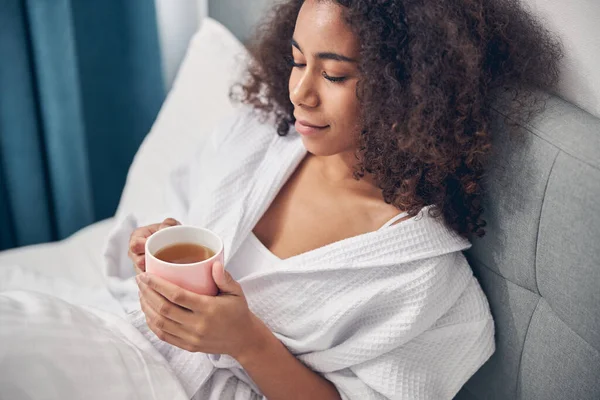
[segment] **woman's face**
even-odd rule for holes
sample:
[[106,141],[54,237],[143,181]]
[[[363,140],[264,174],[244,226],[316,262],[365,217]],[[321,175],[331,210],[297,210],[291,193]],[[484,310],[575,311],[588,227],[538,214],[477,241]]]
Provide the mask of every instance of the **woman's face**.
[[356,91],[358,79],[358,67],[356,61],[359,54],[359,42],[343,20],[342,7],[333,1],[305,0],[297,19],[291,45],[294,66],[291,73],[289,83],[290,100],[293,104],[297,130],[302,136],[306,149],[314,155],[327,156],[356,150],[360,129],[360,111]]

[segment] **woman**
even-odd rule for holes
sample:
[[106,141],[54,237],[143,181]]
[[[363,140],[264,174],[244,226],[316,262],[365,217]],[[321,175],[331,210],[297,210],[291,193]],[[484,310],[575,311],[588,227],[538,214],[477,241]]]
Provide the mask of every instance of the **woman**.
[[[470,247],[466,237],[484,235],[481,202],[484,163],[491,149],[491,129],[492,105],[502,99],[508,116],[531,116],[540,103],[531,88],[549,89],[556,83],[560,46],[513,0],[445,0],[430,2],[414,0],[287,0],[275,8],[257,36],[247,79],[233,95],[248,106],[216,131],[203,152],[173,175],[173,218],[136,229],[131,236],[129,254],[139,272],[141,315],[133,322],[167,358],[189,394],[199,398],[334,399],[400,398],[413,399],[450,399],[494,351],[493,325],[487,302],[461,251]],[[227,272],[218,264],[212,274],[221,291],[218,297],[198,296],[144,272],[144,241],[160,228],[180,222],[211,228],[225,239]]]

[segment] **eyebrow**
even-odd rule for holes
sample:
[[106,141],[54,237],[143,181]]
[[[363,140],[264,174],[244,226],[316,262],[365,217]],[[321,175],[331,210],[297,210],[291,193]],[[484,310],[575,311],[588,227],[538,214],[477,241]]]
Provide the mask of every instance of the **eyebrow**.
[[[316,54],[316,58],[322,59],[325,60],[332,60],[344,62],[350,62],[354,63],[357,62],[356,60],[336,53],[328,52],[321,52]],[[294,39],[291,39],[291,45],[296,48],[302,53],[304,54],[299,45]]]

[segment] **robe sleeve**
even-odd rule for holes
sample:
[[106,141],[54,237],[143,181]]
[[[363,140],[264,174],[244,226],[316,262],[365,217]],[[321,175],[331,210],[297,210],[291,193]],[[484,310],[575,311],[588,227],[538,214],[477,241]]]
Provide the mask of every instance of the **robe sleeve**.
[[433,400],[452,399],[473,374],[484,364],[495,350],[493,338],[494,326],[493,321],[488,313],[474,313],[467,310],[480,289],[478,285],[472,284],[453,308],[430,328],[406,343],[369,361],[338,371],[325,374],[326,378],[336,385],[344,400],[392,399]]

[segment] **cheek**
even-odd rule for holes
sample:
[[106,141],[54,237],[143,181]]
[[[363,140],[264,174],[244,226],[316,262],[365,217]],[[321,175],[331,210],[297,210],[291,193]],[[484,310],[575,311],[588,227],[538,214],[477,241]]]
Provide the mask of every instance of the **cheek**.
[[356,130],[360,120],[360,107],[358,99],[356,96],[355,85],[350,86],[352,87],[345,87],[344,90],[340,90],[332,99],[331,104],[335,109],[336,119],[340,127],[347,131],[354,131]]

